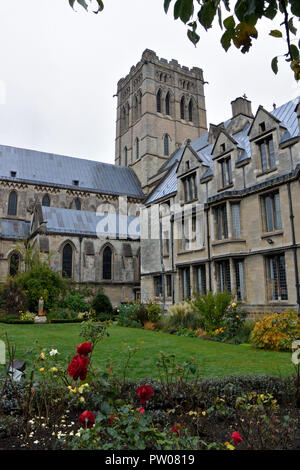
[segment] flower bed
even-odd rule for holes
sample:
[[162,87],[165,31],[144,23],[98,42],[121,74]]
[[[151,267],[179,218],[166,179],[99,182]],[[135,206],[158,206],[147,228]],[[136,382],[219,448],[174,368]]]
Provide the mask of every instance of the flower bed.
[[14,448],[49,449],[75,449],[122,450],[130,449],[185,450],[215,449],[220,450],[249,449],[296,449],[299,445],[299,411],[296,407],[297,390],[295,376],[284,380],[277,377],[262,376],[250,377],[229,377],[221,379],[201,379],[199,367],[193,359],[180,364],[173,354],[159,354],[157,364],[161,377],[155,381],[151,379],[135,382],[128,381],[127,374],[138,348],[127,348],[124,368],[121,375],[115,375],[113,364],[108,360],[106,366],[100,370],[93,365],[93,352],[107,334],[106,325],[89,321],[83,323],[81,329],[82,342],[77,346],[73,357],[68,364],[61,360],[58,349],[41,349],[36,352],[32,368],[26,380],[18,384],[8,376],[3,378],[0,388],[0,449]]

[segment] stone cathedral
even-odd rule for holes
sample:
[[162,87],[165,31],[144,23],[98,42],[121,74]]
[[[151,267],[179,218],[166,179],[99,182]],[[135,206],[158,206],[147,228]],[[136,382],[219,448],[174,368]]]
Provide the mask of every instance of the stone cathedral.
[[196,293],[203,295],[209,290],[230,290],[247,311],[279,311],[289,307],[300,308],[299,280],[300,246],[300,97],[267,110],[261,105],[254,114],[250,102],[245,95],[231,101],[232,113],[224,122],[207,125],[203,73],[199,67],[188,68],[159,57],[152,50],[145,50],[140,61],[130,69],[130,73],[118,82],[115,157],[115,165],[0,145],[0,283],[25,268],[21,245],[26,242],[49,261],[53,269],[77,283],[87,283],[95,287],[102,285],[114,305],[126,299],[156,300],[165,308]]

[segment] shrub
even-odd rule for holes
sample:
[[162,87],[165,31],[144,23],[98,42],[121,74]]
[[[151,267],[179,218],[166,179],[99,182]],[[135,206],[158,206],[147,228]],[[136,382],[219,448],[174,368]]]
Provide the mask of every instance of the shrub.
[[146,305],[142,303],[136,303],[138,304],[133,304],[134,320],[142,324],[143,326],[148,320],[148,311]]
[[14,279],[8,279],[6,283],[5,283],[3,287],[2,302],[2,308],[4,312],[8,315],[17,315],[21,312],[25,310],[26,302],[26,295]]
[[89,310],[88,303],[84,300],[84,296],[83,293],[79,292],[73,292],[75,293],[70,293],[64,300],[62,305],[66,308],[68,308],[73,311],[78,312],[85,312]]
[[186,328],[195,330],[201,326],[200,321],[199,315],[194,311],[192,305],[187,302],[182,302],[184,303],[179,303],[169,307],[168,311],[167,324],[169,328],[174,328],[178,329],[182,328]]
[[154,323],[160,322],[159,321],[161,317],[162,309],[160,306],[160,305],[150,302],[149,302],[147,307],[148,311],[148,321]]
[[49,312],[47,316],[48,320],[52,321],[55,320],[73,320],[77,318],[78,316],[77,312],[71,310],[67,308],[62,308],[64,307],[58,308],[58,307],[53,309]]
[[226,291],[216,293],[208,292],[208,294],[201,297],[196,295],[191,302],[192,309],[197,313],[200,318],[200,324],[199,326],[209,332],[216,330],[224,325],[224,318],[233,297],[231,293]]
[[137,321],[136,316],[136,305],[134,304],[121,304],[118,309],[119,311],[118,320],[118,324],[121,326],[129,327],[140,328],[143,326],[141,322]]
[[26,312],[27,313],[22,313],[20,316],[20,320],[23,321],[34,321],[36,315],[34,313]]
[[65,291],[66,285],[62,277],[51,269],[46,263],[38,262],[29,271],[18,274],[15,278],[19,286],[26,293],[26,305],[28,310],[32,312],[38,312],[39,297],[43,297],[44,301],[44,310],[48,311],[55,306]]
[[256,323],[252,332],[251,331],[250,339],[252,344],[259,348],[281,351],[286,351],[291,350],[292,342],[300,338],[300,319],[295,311],[290,309],[280,314],[275,313],[267,316]]
[[113,310],[112,305],[109,298],[104,293],[102,289],[100,289],[94,298],[92,303],[92,307],[95,311],[95,315],[97,319],[100,314],[112,314]]
[[223,324],[225,329],[225,340],[229,340],[237,336],[241,330],[245,322],[246,313],[240,310],[238,304],[232,303],[225,313],[224,320]]

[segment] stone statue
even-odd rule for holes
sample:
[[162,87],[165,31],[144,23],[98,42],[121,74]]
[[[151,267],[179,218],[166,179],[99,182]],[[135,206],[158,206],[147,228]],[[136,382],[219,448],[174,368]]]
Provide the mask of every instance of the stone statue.
[[38,316],[43,316],[45,315],[43,309],[44,305],[44,301],[43,297],[40,297],[39,301],[38,310]]
[[43,309],[44,307],[44,301],[43,297],[40,297],[38,305],[38,315],[35,316],[34,323],[42,324],[46,324],[47,322],[47,318],[45,313]]

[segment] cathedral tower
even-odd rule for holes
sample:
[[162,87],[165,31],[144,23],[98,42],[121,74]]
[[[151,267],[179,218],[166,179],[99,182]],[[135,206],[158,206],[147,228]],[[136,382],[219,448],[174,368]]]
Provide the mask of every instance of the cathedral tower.
[[175,150],[181,146],[186,139],[193,140],[207,131],[203,73],[201,69],[196,67],[190,69],[180,65],[174,59],[169,62],[165,59],[159,59],[154,51],[146,49],[143,54],[140,62],[131,68],[129,75],[119,81],[117,93],[118,101],[116,129],[116,142],[115,165],[130,166],[135,172],[145,192],[149,191],[149,179],[156,174],[159,169]]

